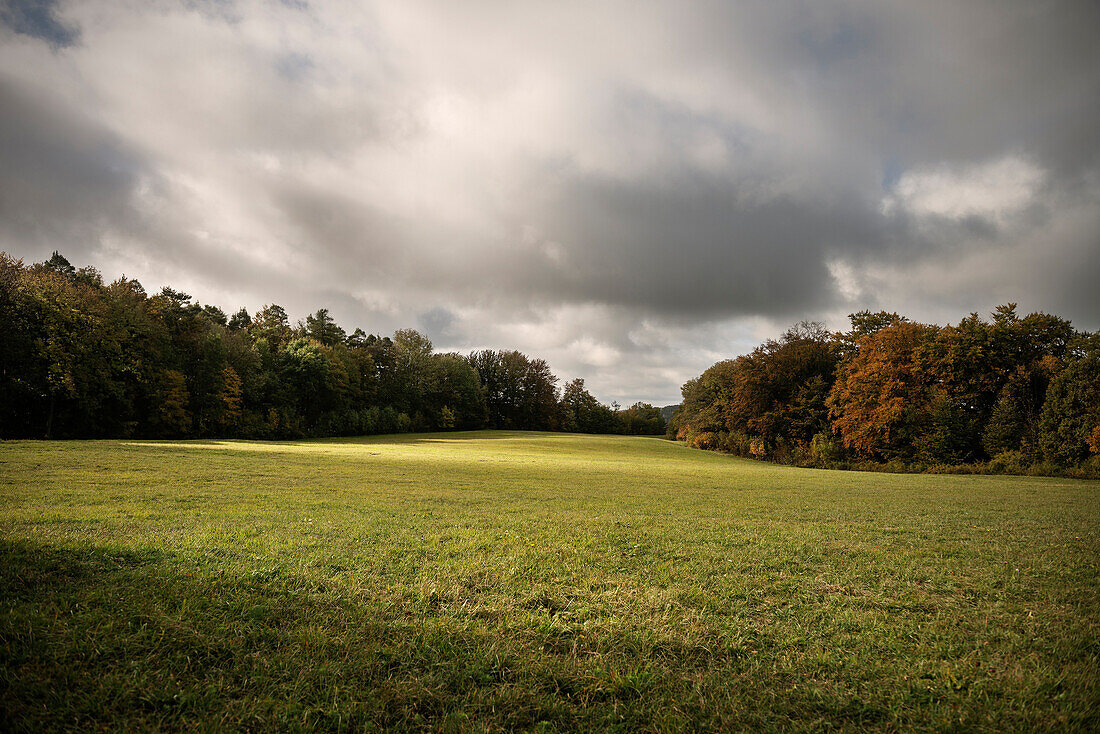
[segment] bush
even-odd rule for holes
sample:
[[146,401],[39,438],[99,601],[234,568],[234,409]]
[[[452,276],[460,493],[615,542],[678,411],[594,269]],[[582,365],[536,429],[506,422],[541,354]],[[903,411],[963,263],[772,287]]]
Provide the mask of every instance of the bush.
[[821,466],[829,466],[840,460],[844,456],[840,446],[836,441],[834,436],[823,432],[819,432],[813,436],[810,446],[810,455],[813,461]]
[[441,430],[454,430],[456,419],[453,411],[446,405],[441,409],[437,422],[438,428]]
[[713,432],[705,431],[692,435],[689,445],[694,448],[709,450],[713,450],[719,447],[719,436]]
[[888,473],[910,473],[910,467],[908,463],[898,458],[896,458],[891,460],[882,466],[881,470]]
[[736,431],[722,434],[721,449],[738,456],[745,456],[749,455],[749,438],[744,434]]
[[1026,473],[1030,467],[1030,463],[1021,451],[1009,450],[998,454],[991,459],[986,466],[987,470],[991,473],[996,474],[1012,474],[1014,475]]

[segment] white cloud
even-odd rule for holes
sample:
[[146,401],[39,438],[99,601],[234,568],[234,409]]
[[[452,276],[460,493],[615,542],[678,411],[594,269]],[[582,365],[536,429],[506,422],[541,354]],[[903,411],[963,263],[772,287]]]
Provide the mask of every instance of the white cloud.
[[1046,179],[1046,172],[1033,163],[1017,155],[1009,155],[1002,158],[976,165],[960,166],[945,164],[908,171],[898,181],[889,195],[882,200],[884,213],[892,214],[900,210],[919,216],[943,217],[953,219],[979,217],[1003,224],[1037,201],[1037,197]]
[[850,262],[838,259],[827,262],[829,274],[835,281],[837,290],[841,297],[850,302],[855,303],[864,295],[864,289],[860,282],[857,270]]

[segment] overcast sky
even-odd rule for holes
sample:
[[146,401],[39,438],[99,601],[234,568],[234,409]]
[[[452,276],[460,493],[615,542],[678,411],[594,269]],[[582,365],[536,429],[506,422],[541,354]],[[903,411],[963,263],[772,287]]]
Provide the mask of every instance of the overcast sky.
[[438,349],[515,348],[546,359],[561,378],[581,376],[603,401],[678,403],[680,385],[719,359],[741,354],[802,318],[842,327],[849,311],[882,308],[940,324],[1008,301],[1069,317],[1079,328],[1100,329],[1100,3],[995,0],[670,2],[448,2],[340,0],[235,1],[9,0],[0,12],[0,248],[30,263],[59,250],[76,265],[96,265],[107,279],[136,276],[151,293],[167,283],[228,311],[279,302],[295,319],[326,306],[344,327],[383,333],[410,326],[429,334]]

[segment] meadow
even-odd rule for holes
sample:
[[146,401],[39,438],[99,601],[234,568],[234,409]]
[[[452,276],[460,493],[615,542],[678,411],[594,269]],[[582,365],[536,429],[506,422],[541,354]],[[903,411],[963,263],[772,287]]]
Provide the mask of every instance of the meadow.
[[72,729],[419,731],[1014,730],[1100,730],[1100,481],[992,476],[898,475],[801,469],[732,458],[653,438],[483,431],[288,442],[206,441],[0,442],[0,722],[15,732]]

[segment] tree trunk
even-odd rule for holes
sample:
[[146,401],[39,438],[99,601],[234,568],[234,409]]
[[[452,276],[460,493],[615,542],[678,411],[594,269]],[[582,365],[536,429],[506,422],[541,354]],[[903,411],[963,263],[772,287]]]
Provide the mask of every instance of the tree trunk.
[[50,399],[49,409],[46,423],[45,438],[49,440],[52,436],[52,424],[54,416],[56,399],[56,394],[51,392]]

